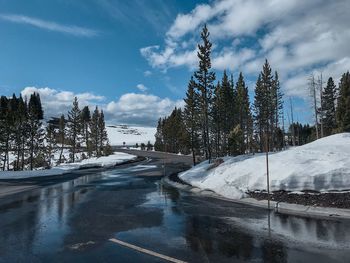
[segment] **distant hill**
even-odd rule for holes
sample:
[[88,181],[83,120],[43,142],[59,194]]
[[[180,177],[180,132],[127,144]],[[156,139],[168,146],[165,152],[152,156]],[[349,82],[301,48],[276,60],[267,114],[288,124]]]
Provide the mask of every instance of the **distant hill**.
[[139,144],[143,143],[147,144],[148,140],[154,145],[155,139],[156,127],[142,127],[123,125],[107,125],[106,129],[107,129],[108,136],[111,146],[121,146],[124,142],[128,146],[133,146],[137,143]]

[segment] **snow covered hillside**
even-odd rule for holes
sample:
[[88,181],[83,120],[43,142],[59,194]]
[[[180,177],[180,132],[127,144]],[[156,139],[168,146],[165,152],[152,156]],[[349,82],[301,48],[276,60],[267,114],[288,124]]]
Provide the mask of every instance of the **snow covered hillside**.
[[51,176],[67,174],[73,171],[89,168],[103,167],[105,168],[112,167],[118,164],[137,158],[136,156],[124,153],[116,152],[114,154],[107,156],[103,156],[98,158],[94,157],[87,159],[85,159],[79,162],[71,163],[63,163],[56,166],[50,169],[25,170],[23,171],[0,171],[0,179],[17,179],[33,177]]
[[[293,191],[310,190],[325,191],[350,189],[350,133],[342,133],[323,138],[308,144],[276,153],[271,153],[269,158],[270,172],[270,184],[271,190],[289,190]],[[212,190],[221,195],[229,198],[238,199],[245,196],[246,191],[251,190],[266,190],[266,166],[264,153],[258,155],[227,157],[224,158],[224,163],[215,168],[208,170],[209,164],[204,162],[179,175],[181,179],[199,188]]]
[[138,127],[123,125],[107,125],[106,129],[108,134],[109,141],[112,146],[119,146],[124,144],[133,146],[137,143],[139,144],[143,143],[147,144],[149,140],[154,145],[155,139],[156,127]]

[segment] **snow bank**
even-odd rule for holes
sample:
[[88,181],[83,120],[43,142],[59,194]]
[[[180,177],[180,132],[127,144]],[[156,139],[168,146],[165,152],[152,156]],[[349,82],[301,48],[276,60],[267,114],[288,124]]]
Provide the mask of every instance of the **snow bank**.
[[140,146],[141,143],[147,144],[149,140],[152,144],[155,142],[155,138],[156,128],[154,127],[138,127],[122,125],[108,125],[106,128],[110,144],[113,146],[120,146],[125,142],[126,145],[135,145],[137,142]]
[[[342,133],[323,138],[308,144],[276,153],[271,153],[269,157],[270,175],[270,184],[271,190],[290,190],[294,191],[307,190],[327,191],[334,190],[345,190],[350,189],[350,133]],[[238,199],[244,197],[246,191],[251,190],[266,190],[266,166],[264,153],[256,155],[231,157],[224,158],[224,163],[215,168],[208,171],[209,164],[204,162],[179,175],[181,179],[199,188],[212,190],[221,195],[229,198]]]
[[0,179],[18,179],[36,177],[48,176],[61,175],[69,173],[76,170],[89,168],[96,167],[105,167],[103,168],[112,167],[123,162],[137,158],[136,156],[124,153],[115,152],[114,154],[107,156],[96,158],[96,157],[88,159],[82,160],[81,162],[62,164],[59,165],[50,169],[45,170],[9,171],[0,171]]

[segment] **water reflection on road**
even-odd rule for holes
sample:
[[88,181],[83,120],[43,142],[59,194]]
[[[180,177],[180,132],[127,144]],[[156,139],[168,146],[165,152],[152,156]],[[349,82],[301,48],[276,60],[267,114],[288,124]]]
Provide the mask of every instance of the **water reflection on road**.
[[[156,262],[163,262],[158,259],[119,246],[108,241],[112,237],[170,256],[192,262],[346,262],[350,256],[350,223],[346,221],[328,221],[270,214],[271,228],[268,228],[268,211],[202,197],[178,191],[174,189],[162,187],[158,177],[134,176],[145,174],[157,174],[162,168],[157,162],[138,166],[86,175],[76,179],[7,198],[0,199],[0,262]],[[167,168],[175,170],[176,166]]]

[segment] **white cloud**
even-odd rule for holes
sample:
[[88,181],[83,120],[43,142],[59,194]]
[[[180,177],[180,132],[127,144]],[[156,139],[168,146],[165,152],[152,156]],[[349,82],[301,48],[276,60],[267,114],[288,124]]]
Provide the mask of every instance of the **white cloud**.
[[151,76],[152,75],[152,71],[148,70],[145,70],[147,71],[143,71],[145,72],[143,73],[145,77]]
[[159,117],[163,117],[167,115],[176,107],[183,107],[183,100],[175,101],[168,98],[161,98],[157,96],[153,95],[140,94],[136,93],[126,93],[121,96],[117,101],[112,101],[108,103],[106,107],[106,111],[111,121],[118,122],[135,124],[150,125],[155,125]]
[[144,92],[148,90],[148,88],[143,84],[139,84],[135,87],[138,87],[136,88],[142,92]]
[[196,44],[199,40],[199,35],[202,25],[207,22],[213,44],[212,61],[213,68],[219,70],[225,69],[240,70],[254,78],[260,71],[265,58],[268,59],[273,69],[279,71],[284,91],[287,96],[294,96],[305,97],[307,93],[306,85],[308,75],[315,70],[323,71],[325,75],[331,75],[336,79],[345,71],[349,70],[350,50],[350,17],[348,13],[350,2],[346,0],[331,1],[321,0],[308,1],[298,0],[285,1],[271,0],[218,0],[198,5],[193,10],[186,14],[179,14],[165,35],[164,48],[158,45],[141,49],[141,53],[153,68],[159,68],[163,70],[174,67],[185,66],[191,69],[197,64],[196,51]]
[[60,91],[46,87],[45,88],[29,87],[25,87],[21,92],[22,97],[29,99],[30,95],[35,92],[40,94],[45,116],[48,120],[50,117],[59,116],[62,114],[67,114],[68,110],[71,108],[73,100],[75,96],[78,98],[80,106],[91,106],[96,105],[101,103],[106,99],[102,96],[99,96],[92,93],[84,92],[86,93],[78,93],[76,94],[70,91]]
[[98,35],[98,31],[91,29],[77,26],[73,25],[65,25],[50,21],[40,19],[21,15],[15,14],[0,14],[0,19],[11,22],[21,24],[25,24],[50,31],[54,31],[62,33],[69,34],[74,36],[85,37],[93,37]]
[[30,95],[35,92],[40,94],[41,99],[44,111],[45,118],[58,117],[62,114],[66,114],[71,109],[73,100],[75,96],[78,98],[80,109],[84,106],[89,106],[92,111],[96,105],[105,110],[106,121],[110,123],[120,123],[141,125],[150,126],[155,126],[158,119],[167,115],[172,111],[174,107],[183,107],[183,100],[174,101],[168,98],[161,98],[155,95],[149,94],[129,93],[123,94],[117,101],[106,101],[105,97],[86,92],[84,93],[75,93],[71,91],[60,91],[46,87],[45,88],[27,87],[21,91],[22,98],[29,98]]

